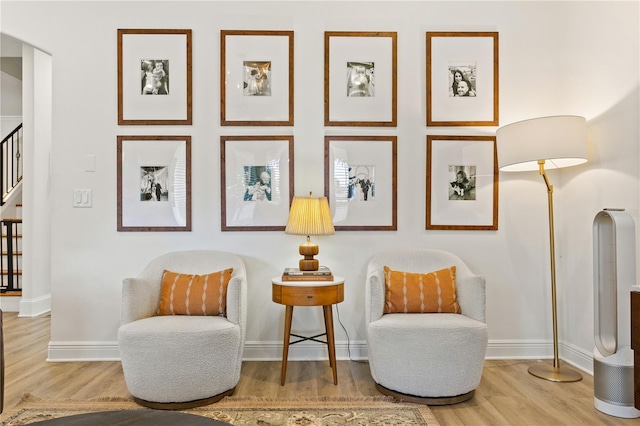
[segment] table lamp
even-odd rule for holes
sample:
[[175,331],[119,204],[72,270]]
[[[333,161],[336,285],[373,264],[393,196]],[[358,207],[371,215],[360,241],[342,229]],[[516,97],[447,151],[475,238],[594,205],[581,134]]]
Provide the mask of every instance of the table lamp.
[[286,234],[301,235],[305,235],[307,238],[305,243],[299,246],[299,254],[305,257],[299,261],[299,269],[302,271],[317,271],[319,267],[319,261],[313,257],[319,253],[318,245],[311,243],[310,235],[330,235],[335,233],[327,198],[325,197],[313,197],[311,192],[308,197],[297,196],[293,199],[285,231]]
[[560,365],[558,353],[558,339],[554,234],[553,207],[553,188],[544,170],[572,166],[585,163],[587,159],[586,121],[584,117],[572,116],[552,116],[526,120],[510,124],[500,128],[496,131],[499,170],[506,172],[533,171],[538,170],[547,187],[548,201],[551,283],[554,355],[553,364],[540,363],[530,367],[529,373],[539,378],[556,382],[574,382],[582,379],[581,373]]

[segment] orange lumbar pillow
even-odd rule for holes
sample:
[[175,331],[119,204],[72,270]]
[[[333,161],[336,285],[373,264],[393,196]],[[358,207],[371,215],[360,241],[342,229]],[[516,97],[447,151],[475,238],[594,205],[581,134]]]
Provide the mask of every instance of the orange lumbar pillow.
[[233,272],[233,267],[225,270],[203,275],[195,275],[183,274],[166,270],[163,273],[160,304],[157,313],[159,315],[196,315],[205,316],[226,315],[226,299],[227,287]]
[[391,270],[388,266],[384,266],[385,278],[385,304],[384,313],[462,313],[457,299],[455,279],[457,267],[453,266],[440,270],[427,273],[415,273]]

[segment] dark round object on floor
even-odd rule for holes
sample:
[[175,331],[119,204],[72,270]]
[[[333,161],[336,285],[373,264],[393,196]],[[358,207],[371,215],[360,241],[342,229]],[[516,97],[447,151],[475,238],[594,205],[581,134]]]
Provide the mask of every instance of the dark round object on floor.
[[230,425],[227,423],[196,415],[178,412],[174,412],[163,410],[121,410],[119,411],[110,411],[81,414],[32,423],[33,424],[52,426],[165,426],[173,426],[177,425],[190,426],[213,426]]

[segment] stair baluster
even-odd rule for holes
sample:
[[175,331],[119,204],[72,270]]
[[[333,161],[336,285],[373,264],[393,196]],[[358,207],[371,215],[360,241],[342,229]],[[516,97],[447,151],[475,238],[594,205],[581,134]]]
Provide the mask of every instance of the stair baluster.
[[2,158],[0,158],[0,189],[2,192],[2,197],[0,200],[0,205],[4,205],[7,199],[8,194],[16,187],[23,177],[22,156],[21,152],[23,139],[22,123],[0,142],[0,154]]
[[6,250],[2,255],[6,254],[6,269],[4,263],[4,256],[0,256],[0,268],[4,274],[6,270],[6,285],[4,279],[0,287],[0,293],[21,292],[22,288],[20,281],[21,272],[18,259],[20,252],[18,249],[18,239],[20,237],[18,230],[18,225],[22,223],[22,219],[16,218],[5,218],[0,221],[4,225],[5,229],[3,236],[6,242]]

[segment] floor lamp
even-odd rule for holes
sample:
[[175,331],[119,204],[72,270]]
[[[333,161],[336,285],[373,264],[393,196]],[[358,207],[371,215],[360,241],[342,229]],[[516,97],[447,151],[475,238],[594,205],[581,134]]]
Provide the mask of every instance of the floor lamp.
[[547,187],[548,202],[551,282],[554,357],[552,365],[540,363],[530,367],[529,373],[540,378],[556,382],[574,382],[582,379],[581,373],[561,365],[558,354],[558,329],[556,291],[556,279],[553,212],[553,187],[550,183],[546,173],[548,169],[567,167],[585,163],[587,159],[586,121],[584,117],[573,116],[552,116],[521,121],[499,128],[496,133],[499,170],[507,172],[530,171],[538,170]]

